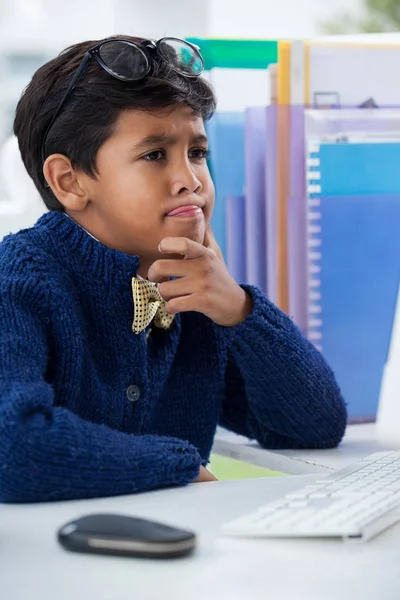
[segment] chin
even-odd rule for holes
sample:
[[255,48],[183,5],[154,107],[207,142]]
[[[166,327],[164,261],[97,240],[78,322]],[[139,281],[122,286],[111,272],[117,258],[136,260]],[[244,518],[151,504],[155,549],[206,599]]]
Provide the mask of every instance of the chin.
[[174,237],[185,237],[193,241],[198,243],[203,244],[206,230],[206,224],[204,221],[201,223],[197,223],[192,225],[187,223],[182,223],[182,227],[174,227],[174,231],[169,234]]
[[195,242],[196,242],[202,245],[204,241],[205,235],[205,228],[202,228],[200,232],[200,230],[195,232],[190,236],[188,235],[187,237]]

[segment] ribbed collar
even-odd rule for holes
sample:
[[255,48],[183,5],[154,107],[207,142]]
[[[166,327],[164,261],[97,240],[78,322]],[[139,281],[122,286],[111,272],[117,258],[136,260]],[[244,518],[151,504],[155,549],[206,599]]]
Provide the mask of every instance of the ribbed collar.
[[63,263],[69,264],[74,270],[82,272],[106,283],[121,282],[136,275],[139,267],[139,257],[126,254],[108,247],[96,239],[73,220],[63,213],[58,211],[51,211],[42,216],[33,228],[41,238],[44,247],[60,257]]

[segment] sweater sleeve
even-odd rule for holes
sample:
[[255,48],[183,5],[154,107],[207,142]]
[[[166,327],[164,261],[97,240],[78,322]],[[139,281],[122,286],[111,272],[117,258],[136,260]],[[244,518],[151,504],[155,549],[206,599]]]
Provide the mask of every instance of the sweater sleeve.
[[345,431],[347,416],[345,404],[333,373],[320,353],[302,335],[291,319],[274,306],[256,287],[243,286],[253,300],[253,311],[243,323],[225,330],[228,344],[228,360],[226,374],[226,392],[220,421],[221,425],[235,432],[257,440],[264,448],[328,448],[337,446],[341,440]]
[[29,502],[84,498],[128,494],[166,486],[186,484],[197,477],[201,462],[200,456],[195,448],[183,440],[153,435],[136,436],[123,433],[84,420],[72,412],[55,406],[54,390],[45,378],[48,353],[46,338],[46,319],[40,312],[43,301],[40,294],[40,280],[29,286],[25,282],[8,280],[3,277],[0,281],[0,502]]

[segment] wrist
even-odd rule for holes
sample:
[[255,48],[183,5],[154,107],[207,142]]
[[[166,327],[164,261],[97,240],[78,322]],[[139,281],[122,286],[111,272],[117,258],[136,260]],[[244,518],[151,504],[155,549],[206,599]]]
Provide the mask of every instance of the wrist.
[[253,309],[253,302],[251,297],[242,287],[238,286],[239,290],[238,297],[234,301],[234,305],[235,309],[232,313],[227,321],[223,326],[228,327],[232,327],[238,325],[246,320],[246,319],[251,313]]

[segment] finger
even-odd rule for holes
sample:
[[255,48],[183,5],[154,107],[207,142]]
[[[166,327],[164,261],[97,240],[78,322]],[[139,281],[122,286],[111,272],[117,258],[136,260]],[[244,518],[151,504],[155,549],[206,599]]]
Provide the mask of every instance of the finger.
[[194,259],[190,261],[185,261],[178,259],[161,259],[154,262],[150,267],[148,273],[148,280],[155,283],[161,283],[172,278],[181,278],[197,274],[201,277],[201,268],[203,264],[201,259]]
[[150,267],[147,276],[150,282],[159,283],[171,277],[183,277],[189,273],[193,267],[181,260],[167,259],[162,259],[155,261]]
[[184,297],[196,293],[196,279],[192,277],[184,277],[184,278],[167,281],[160,284],[158,289],[163,299],[168,302],[174,298]]
[[202,482],[217,481],[216,477],[209,471],[204,467],[202,466],[201,465],[200,470],[198,477],[193,481],[196,482]]
[[219,258],[223,260],[223,256],[218,244],[215,238],[212,230],[211,225],[209,225],[206,231],[204,240],[203,245],[210,250]]
[[204,476],[204,480],[205,482],[218,481],[216,477],[209,471],[206,468],[206,472]]
[[182,255],[186,259],[193,259],[198,258],[204,255],[208,250],[202,245],[187,238],[181,237],[169,237],[161,240],[159,247],[160,252],[165,253],[178,254]]
[[200,312],[198,299],[196,294],[191,294],[185,296],[174,298],[167,302],[165,307],[168,313],[173,314],[184,312],[191,312],[193,311]]

